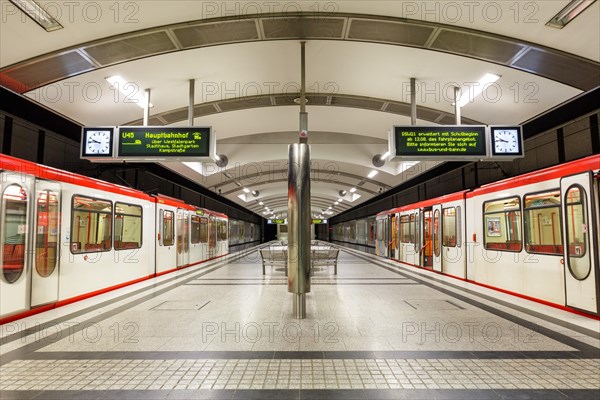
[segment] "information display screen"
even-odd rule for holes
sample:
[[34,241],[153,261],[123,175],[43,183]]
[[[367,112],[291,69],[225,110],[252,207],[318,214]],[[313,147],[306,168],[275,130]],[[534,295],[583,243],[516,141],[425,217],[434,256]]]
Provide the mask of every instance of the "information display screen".
[[149,159],[158,158],[162,159],[177,158],[209,157],[210,153],[210,144],[211,128],[207,127],[119,127],[118,134],[118,157],[151,158]]
[[465,156],[485,157],[487,153],[486,136],[486,126],[436,126],[432,127],[416,126],[394,126],[395,151],[395,155],[399,157],[414,156],[413,158],[427,157],[431,156],[439,158],[446,156],[461,158]]
[[269,224],[287,224],[287,219],[268,219],[267,222]]

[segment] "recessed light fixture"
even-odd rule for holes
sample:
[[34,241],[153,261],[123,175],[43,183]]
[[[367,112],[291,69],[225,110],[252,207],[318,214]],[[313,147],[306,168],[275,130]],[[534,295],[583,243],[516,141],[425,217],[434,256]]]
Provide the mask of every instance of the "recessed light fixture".
[[64,28],[61,24],[33,0],[10,0],[12,3],[44,29],[48,32],[58,30]]
[[579,15],[586,9],[593,4],[597,0],[573,0],[559,12],[551,19],[546,23],[546,26],[561,29]]
[[458,106],[462,108],[463,107],[474,99],[480,94],[482,93],[485,88],[492,83],[496,82],[501,76],[490,73],[486,73],[477,83],[476,85],[469,85],[468,90],[463,93],[458,101]]
[[[114,75],[106,78],[107,81],[124,95],[125,95],[128,100],[128,102],[132,102],[136,104],[140,107],[144,109],[146,108],[146,97],[144,92],[137,89],[135,84],[127,81],[119,75]],[[133,95],[131,88],[135,89]],[[148,106],[153,107],[153,105],[151,104]]]
[[261,201],[262,202],[257,203],[262,206],[263,205],[265,204]]
[[343,201],[342,197],[341,199],[340,197],[338,200],[339,203],[342,203]]
[[245,193],[250,193],[250,190],[245,187],[242,189]]
[[384,160],[388,158],[390,154],[389,149],[388,151],[384,153],[384,154],[380,157]]
[[340,203],[336,201],[334,204],[334,205],[338,205]]
[[372,170],[367,176],[367,178],[372,178],[378,174],[378,171],[374,170]]

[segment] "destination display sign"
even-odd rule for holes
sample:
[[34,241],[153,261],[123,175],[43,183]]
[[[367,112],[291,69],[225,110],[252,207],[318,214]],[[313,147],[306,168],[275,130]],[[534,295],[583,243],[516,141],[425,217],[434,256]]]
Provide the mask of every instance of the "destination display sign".
[[313,219],[312,222],[312,224],[327,224],[327,219]]
[[411,158],[430,157],[438,158],[442,156],[447,157],[447,156],[463,158],[465,156],[486,157],[487,153],[486,126],[437,126],[433,127],[415,126],[395,126],[393,133],[395,141],[395,156],[404,157],[410,156]]
[[117,157],[126,159],[137,158],[144,160],[171,160],[197,158],[207,158],[211,156],[211,127],[156,127],[122,126],[118,128],[117,149]]
[[287,219],[268,219],[267,222],[269,224],[287,224]]

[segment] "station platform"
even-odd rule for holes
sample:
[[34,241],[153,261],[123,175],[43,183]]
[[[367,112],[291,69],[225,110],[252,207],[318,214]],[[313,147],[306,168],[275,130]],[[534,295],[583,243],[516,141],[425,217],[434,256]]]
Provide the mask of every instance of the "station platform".
[[254,248],[1,326],[0,399],[464,399],[600,399],[600,321],[589,318],[355,251],[341,248],[337,276],[331,267],[317,267],[307,299],[307,319],[295,320],[283,268],[268,267],[264,277],[259,252]]

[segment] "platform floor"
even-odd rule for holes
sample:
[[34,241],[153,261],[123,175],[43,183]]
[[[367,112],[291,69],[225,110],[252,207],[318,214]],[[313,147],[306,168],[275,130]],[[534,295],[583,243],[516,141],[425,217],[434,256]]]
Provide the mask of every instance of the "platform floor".
[[435,274],[346,249],[341,253],[336,277],[332,267],[317,268],[307,300],[307,319],[293,319],[292,302],[282,268],[267,268],[267,275],[262,277],[259,253],[252,251],[203,264],[2,326],[0,365],[0,399],[432,399],[600,399],[600,322]]

